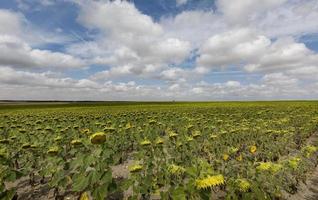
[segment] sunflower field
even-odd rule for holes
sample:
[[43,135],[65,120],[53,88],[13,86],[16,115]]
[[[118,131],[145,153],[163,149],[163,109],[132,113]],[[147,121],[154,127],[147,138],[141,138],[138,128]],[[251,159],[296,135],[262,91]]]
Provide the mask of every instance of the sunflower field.
[[191,199],[283,199],[297,192],[299,184],[306,181],[318,165],[318,102],[239,102],[189,103],[154,103],[81,105],[31,106],[0,106],[0,199],[42,199],[35,195],[41,185],[46,199],[78,199],[82,200],[97,199],[170,199],[174,200]]

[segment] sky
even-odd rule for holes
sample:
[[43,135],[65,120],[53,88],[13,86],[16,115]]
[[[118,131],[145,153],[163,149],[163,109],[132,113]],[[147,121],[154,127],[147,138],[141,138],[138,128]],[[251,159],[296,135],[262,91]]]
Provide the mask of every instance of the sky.
[[0,0],[0,100],[59,100],[138,101],[205,101],[228,100],[273,100],[296,99],[318,99],[318,0],[131,0],[127,1],[111,0]]

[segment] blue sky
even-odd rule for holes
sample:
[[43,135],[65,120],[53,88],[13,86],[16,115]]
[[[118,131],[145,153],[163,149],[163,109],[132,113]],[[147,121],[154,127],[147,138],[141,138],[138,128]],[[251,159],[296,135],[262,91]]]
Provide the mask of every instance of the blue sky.
[[261,1],[243,0],[234,1],[228,0],[132,0],[128,1],[88,0],[2,0],[0,4],[0,91],[0,99],[63,100],[193,100],[201,101],[212,100],[260,100],[283,99],[318,99],[318,94],[318,2],[314,0],[265,0]]

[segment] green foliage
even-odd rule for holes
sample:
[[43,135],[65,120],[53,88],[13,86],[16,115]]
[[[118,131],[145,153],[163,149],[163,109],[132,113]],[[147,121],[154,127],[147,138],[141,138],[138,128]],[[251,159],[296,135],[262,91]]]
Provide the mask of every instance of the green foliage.
[[[279,199],[282,191],[294,193],[298,182],[306,180],[305,174],[317,165],[317,144],[307,144],[308,138],[317,133],[318,123],[318,102],[255,102],[245,103],[241,102],[189,103],[149,103],[143,104],[135,102],[130,104],[115,103],[107,106],[103,104],[34,106],[3,109],[0,115],[0,181],[0,199],[11,199],[16,193],[15,188],[8,188],[5,183],[12,182],[24,176],[33,184],[41,177],[41,181],[46,180],[48,185],[59,195],[70,193],[75,197],[88,192],[93,199],[103,199],[107,197],[123,198],[123,193],[131,199],[148,199],[154,196],[164,199],[206,199],[215,198],[238,199]],[[111,169],[122,166],[124,175],[116,177]]]

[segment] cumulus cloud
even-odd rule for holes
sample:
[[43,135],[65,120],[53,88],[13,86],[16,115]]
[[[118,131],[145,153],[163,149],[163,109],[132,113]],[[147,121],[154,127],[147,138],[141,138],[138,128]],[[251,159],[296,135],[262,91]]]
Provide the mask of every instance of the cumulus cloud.
[[[136,4],[126,1],[90,0],[67,0],[75,4],[78,10],[77,23],[82,26],[89,38],[75,41],[62,34],[63,30],[59,28],[50,33],[35,26],[20,12],[0,9],[0,99],[115,100],[206,100],[287,99],[318,98],[318,54],[297,39],[301,36],[318,32],[318,2],[314,0],[266,0],[262,1],[244,0],[239,1],[217,0],[215,9],[195,10],[184,10],[174,15],[167,14],[156,20],[137,9]],[[21,11],[32,12],[32,6],[37,2],[36,10],[53,6],[57,2],[52,0],[38,1],[18,0]],[[63,45],[63,51],[45,50],[45,44],[56,43]],[[61,74],[61,69],[77,68],[78,76]],[[176,0],[176,5],[181,10],[188,0]],[[240,71],[240,74],[230,73],[229,70]]]
[[62,53],[45,50],[35,49],[31,48],[28,44],[22,41],[18,38],[7,35],[0,35],[0,52],[1,50],[0,59],[0,65],[7,65],[17,67],[47,67],[70,68],[82,67],[85,66],[85,62],[80,59],[73,57],[73,56]]
[[217,3],[218,8],[220,12],[222,12],[225,17],[232,23],[239,24],[243,23],[243,24],[248,22],[249,18],[253,17],[253,15],[261,13],[273,8],[274,8],[282,4],[288,0],[262,0],[264,1],[246,0],[235,1],[227,0],[218,0]]
[[151,17],[141,13],[133,4],[123,1],[104,2],[96,1],[86,1],[79,4],[81,11],[78,18],[79,22],[91,30],[97,29],[101,35],[97,36],[96,40],[92,42],[85,42],[72,45],[68,48],[68,52],[77,55],[89,57],[92,63],[100,64],[112,67],[111,71],[116,71],[118,76],[122,70],[124,76],[127,72],[133,75],[142,76],[146,75],[150,72],[155,72],[167,67],[170,64],[176,64],[180,63],[189,56],[191,49],[190,43],[174,37],[166,37],[163,29],[161,25],[153,21]]
[[249,72],[259,72],[268,73],[281,71],[296,75],[296,73],[304,74],[303,70],[309,71],[314,71],[318,69],[317,60],[318,62],[318,54],[307,48],[303,43],[298,43],[292,37],[276,39],[276,41],[272,41],[267,37],[249,29],[239,29],[215,35],[208,39],[204,45],[199,50],[200,57],[197,60],[197,65],[198,69],[214,69],[225,68],[231,66],[241,67]]

